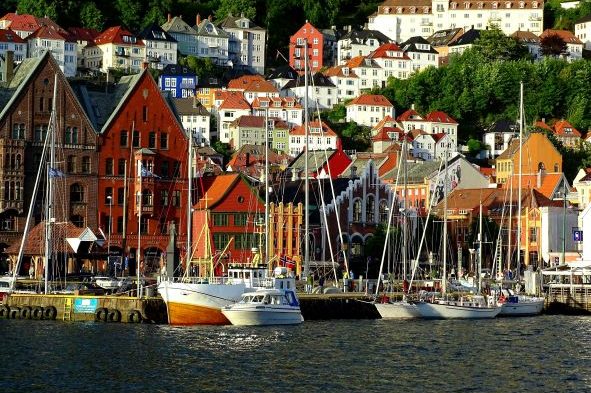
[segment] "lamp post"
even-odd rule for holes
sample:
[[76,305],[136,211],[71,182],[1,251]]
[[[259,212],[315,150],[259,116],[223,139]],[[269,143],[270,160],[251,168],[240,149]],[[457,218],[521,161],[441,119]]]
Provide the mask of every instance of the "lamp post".
[[[109,205],[109,216],[108,241],[107,262],[110,270],[110,244],[111,238],[112,218],[112,196],[108,194],[107,198]],[[117,276],[117,273],[115,269],[115,276]]]

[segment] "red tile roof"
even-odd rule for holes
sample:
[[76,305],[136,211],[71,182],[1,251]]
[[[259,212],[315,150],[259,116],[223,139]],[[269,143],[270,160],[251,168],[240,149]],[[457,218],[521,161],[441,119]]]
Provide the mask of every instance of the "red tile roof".
[[379,106],[394,107],[385,96],[381,95],[376,95],[364,94],[358,97],[357,97],[347,104],[346,106],[356,105],[360,105]]
[[0,29],[0,42],[4,42],[25,43],[26,41],[21,38],[17,33],[10,29]]
[[537,128],[545,130],[551,132],[553,132],[553,129],[544,122],[542,121],[538,121],[534,122],[534,127]]
[[[554,192],[562,179],[564,175],[561,173],[543,173],[541,176],[541,183],[539,188],[538,185],[538,178],[539,174],[535,173],[533,174],[523,174],[521,184],[523,188],[531,188],[538,191],[547,198],[551,198]],[[507,182],[502,185],[505,189],[511,185],[516,189],[517,189],[519,182],[519,176],[515,175]]]
[[223,97],[223,101],[218,110],[227,109],[242,109],[246,110],[250,109],[250,105],[248,103],[245,99],[242,92],[236,91],[227,91],[220,97]]
[[[115,26],[109,28],[103,32],[95,38],[95,43],[98,45],[109,44],[114,44],[140,46],[144,46],[143,40],[139,39],[134,35],[120,26]],[[124,35],[125,36],[136,38],[136,42],[128,42],[123,39]]]
[[[309,129],[322,127],[322,134],[319,136],[327,137],[332,136],[336,137],[337,135],[324,121],[320,122],[317,120],[309,122]],[[290,131],[290,136],[301,135],[305,135],[305,123],[295,128]],[[315,136],[319,134],[313,134],[309,130],[309,136]]]
[[424,119],[413,109],[408,109],[408,110],[404,112],[400,115],[397,118],[398,121],[424,121]]
[[209,208],[220,202],[222,199],[231,188],[232,185],[237,181],[241,174],[235,173],[228,173],[230,174],[225,174],[215,177],[210,185],[205,192],[205,194],[195,205],[195,209],[202,209]]
[[32,38],[36,38],[52,40],[57,41],[65,41],[66,37],[61,33],[53,29],[46,26],[42,26],[33,33],[27,37],[27,39]]
[[77,40],[77,41],[81,41],[94,42],[94,39],[100,35],[100,32],[94,29],[91,29],[79,27],[69,27],[68,30],[73,38]]
[[[581,138],[582,134],[567,121],[565,120],[559,120],[561,121],[557,121],[554,125],[554,134],[565,137],[576,137]],[[565,131],[570,128],[570,132]]]
[[258,81],[265,81],[265,79],[260,75],[246,75],[233,79],[228,82],[228,89],[232,89],[243,90],[249,85],[253,82]]
[[[324,73],[325,76],[330,77],[334,76],[338,77],[347,78],[358,78],[358,77],[353,70],[348,67],[350,66],[345,65],[341,65],[339,66],[335,66],[327,69]],[[349,70],[348,74],[345,74],[344,70],[345,68],[349,69]]]
[[540,36],[540,40],[548,36],[552,35],[556,35],[563,39],[564,42],[568,44],[578,44],[582,45],[583,43],[580,39],[575,36],[573,32],[565,30],[546,29]]
[[[296,101],[294,97],[258,97],[254,99],[252,104],[252,108],[257,109],[271,108],[292,109],[303,109],[299,102]],[[261,106],[261,102],[269,102],[268,106]],[[281,102],[281,106],[275,106],[274,103],[279,101]],[[288,103],[293,103],[293,106],[288,106]]]
[[[411,60],[402,50],[397,44],[393,43],[387,43],[383,44],[371,53],[368,57],[371,58],[392,58],[406,60]],[[387,52],[401,52],[403,56],[392,56]]]
[[6,20],[11,23],[7,26],[11,29],[15,31],[24,31],[33,32],[38,29],[41,25],[36,17],[32,15],[27,14],[7,13],[0,20]]
[[358,56],[351,58],[346,64],[346,66],[352,68],[356,68],[362,65],[365,59],[365,56]]
[[427,121],[441,123],[457,124],[456,120],[451,117],[444,112],[440,111],[433,111],[428,114],[427,114],[425,118]]
[[[265,116],[242,115],[231,124],[234,126],[242,127],[261,128],[265,127]],[[274,128],[287,129],[290,127],[283,120],[274,118],[269,119],[269,121],[272,121]]]
[[[54,246],[54,250],[61,252],[74,252],[67,243],[65,239],[68,238],[78,237],[86,228],[82,228],[76,227],[71,221],[57,223],[53,227],[53,238],[56,239]],[[44,220],[30,230],[24,248],[24,255],[36,255],[34,256],[44,255],[45,251],[44,247],[46,226]],[[18,254],[20,246],[20,237],[19,240],[11,244],[5,251],[8,254]]]

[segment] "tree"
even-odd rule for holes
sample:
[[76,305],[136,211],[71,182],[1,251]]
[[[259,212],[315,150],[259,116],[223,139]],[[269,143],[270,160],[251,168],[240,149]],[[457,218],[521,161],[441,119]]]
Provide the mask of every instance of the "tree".
[[506,36],[497,26],[493,25],[487,30],[482,30],[479,37],[474,44],[473,49],[481,54],[487,61],[504,60],[514,60],[531,57],[526,47],[522,45],[514,38]]
[[331,110],[326,113],[325,117],[332,123],[337,123],[344,120],[346,117],[346,106],[343,104],[336,104]]
[[559,57],[567,53],[567,45],[565,41],[557,34],[550,34],[543,37],[540,42],[541,53],[545,56]]
[[215,151],[223,155],[224,159],[224,165],[228,162],[231,157],[233,153],[233,151],[230,146],[229,144],[220,142],[221,141],[215,141],[212,145]]
[[244,17],[254,20],[257,12],[256,7],[256,0],[221,0],[218,8],[215,14],[217,19],[223,19],[230,15],[237,16],[244,15]]
[[104,16],[100,10],[99,10],[94,2],[89,1],[82,4],[80,11],[80,21],[83,27],[91,29],[94,29],[98,31],[102,31],[104,26]]
[[140,28],[140,19],[143,14],[141,6],[141,3],[139,3],[134,0],[116,0],[115,5],[116,10],[119,14],[119,19],[124,26],[128,29],[132,31],[138,31]]
[[166,17],[167,13],[171,11],[172,7],[172,0],[151,0],[148,7],[147,11],[143,20],[143,27],[148,26],[154,23],[161,25],[166,21]]
[[470,138],[467,142],[468,149],[471,156],[476,156],[479,152],[485,148],[485,146],[480,140],[472,138]]
[[57,20],[58,15],[55,2],[48,0],[18,0],[17,11],[20,14],[29,14],[33,15],[37,17],[47,17],[53,20]]

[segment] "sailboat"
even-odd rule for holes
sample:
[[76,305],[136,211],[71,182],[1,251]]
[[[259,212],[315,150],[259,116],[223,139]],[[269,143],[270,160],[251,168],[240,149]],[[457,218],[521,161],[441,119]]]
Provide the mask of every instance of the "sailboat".
[[[461,297],[457,300],[452,300],[447,298],[447,212],[448,168],[447,163],[447,153],[445,159],[444,186],[444,201],[443,242],[443,263],[442,286],[442,296],[439,298],[431,298],[430,301],[422,301],[415,303],[422,317],[430,319],[488,319],[496,317],[501,312],[501,307],[494,302],[492,298],[486,298],[480,294],[481,286],[481,279],[479,276],[479,281],[478,294],[467,297]],[[479,238],[480,245],[479,250],[478,271],[481,271],[482,255],[482,233],[480,233]],[[480,232],[482,232],[482,202],[480,205]]]
[[[382,319],[409,319],[422,317],[416,305],[407,301],[407,289],[405,285],[404,292],[402,301],[392,301],[389,299],[379,302],[374,300],[374,305],[379,314]],[[407,278],[406,274],[407,262],[407,229],[408,201],[407,196],[408,192],[407,183],[407,142],[405,136],[403,142],[403,146],[400,158],[400,164],[404,164],[404,210],[402,218],[403,233],[402,250],[402,254],[403,258],[402,263],[403,279],[406,283]],[[395,198],[393,198],[389,211],[388,224],[386,232],[386,243],[384,246],[380,268],[380,273],[378,276],[378,283],[376,291],[376,299],[379,289],[381,276],[387,247],[390,236],[390,228],[394,207]]]
[[[542,312],[545,300],[543,297],[523,295],[524,294],[516,294],[510,289],[501,289],[498,303],[502,305],[500,316],[524,316],[537,315]],[[519,282],[520,278],[521,264],[521,245],[522,223],[521,217],[522,207],[522,155],[523,133],[524,116],[523,97],[523,82],[521,82],[520,89],[520,107],[519,144],[518,201],[518,206],[517,213],[518,217],[517,240],[517,281]]]

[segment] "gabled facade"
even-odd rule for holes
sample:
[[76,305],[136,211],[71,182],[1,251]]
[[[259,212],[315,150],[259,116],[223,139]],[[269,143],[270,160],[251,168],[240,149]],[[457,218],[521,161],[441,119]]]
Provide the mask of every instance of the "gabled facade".
[[297,80],[288,82],[281,91],[281,95],[298,99],[302,104],[305,100],[306,94],[308,97],[308,105],[309,111],[314,112],[318,109],[321,110],[330,109],[338,102],[337,93],[337,89],[330,79],[325,76],[322,73],[318,72],[309,79],[309,86],[306,92],[304,77],[302,74]]
[[[142,40],[120,26],[115,26],[107,29],[95,38],[95,45],[100,49],[101,57],[101,71],[106,72],[111,68],[125,69],[131,71],[140,71],[145,58],[145,46]],[[93,59],[88,60],[93,61]]]
[[388,77],[395,77],[399,79],[407,79],[412,72],[412,63],[410,57],[403,51],[401,47],[394,43],[388,43],[381,46],[369,55],[368,58],[376,62],[381,69],[381,78],[379,87],[384,87]]
[[344,170],[350,166],[351,162],[351,158],[340,149],[327,151],[319,150],[314,151],[310,150],[307,154],[304,150],[292,160],[286,171],[291,174],[292,179],[306,177],[305,165],[306,155],[308,162],[308,176],[311,178],[330,178],[335,179],[341,176]]
[[160,75],[158,84],[162,91],[168,91],[175,98],[185,98],[194,96],[196,87],[198,83],[197,75],[191,70],[189,68],[174,64],[170,64],[165,67]]
[[451,151],[457,151],[457,146],[458,124],[452,117],[441,111],[433,111],[424,116],[422,116],[414,110],[414,105],[410,109],[404,112],[396,118],[398,122],[405,131],[417,130],[421,130],[429,134],[435,134],[444,133],[450,137],[450,141],[454,146]]
[[324,65],[323,61],[324,55],[324,34],[319,30],[307,21],[295,34],[290,37],[289,54],[289,65],[298,72],[303,73],[305,68],[305,58],[306,48],[305,43],[307,43],[308,69],[313,73],[321,69]]
[[239,91],[243,93],[245,98],[251,105],[255,99],[265,97],[279,97],[279,91],[271,82],[267,81],[260,75],[246,75],[229,81],[228,86],[228,90],[235,91]]
[[[67,29],[72,39],[76,41],[77,45],[77,64],[79,73],[89,70],[98,70],[100,67],[100,49],[94,45],[94,39],[101,33],[97,30],[78,27],[71,27]],[[91,58],[96,60],[93,62],[88,60]]]
[[[177,235],[176,239],[178,247],[186,242],[187,230],[186,219],[187,213],[188,137],[173,110],[174,104],[163,95],[147,69],[138,74],[122,77],[115,87],[115,91],[107,93],[96,91],[89,95],[90,105],[109,105],[102,108],[103,117],[96,120],[101,126],[101,143],[98,190],[95,195],[98,203],[100,225],[106,234],[111,227],[111,252],[121,256],[129,256],[130,266],[135,267],[138,243],[140,248],[140,259],[144,264],[144,275],[158,271],[160,258],[169,243],[169,231],[174,224]],[[94,111],[92,106],[88,111]]]
[[426,39],[420,36],[414,36],[401,44],[402,49],[407,56],[411,59],[411,72],[417,72],[429,67],[439,67],[439,54]]
[[351,30],[349,25],[349,30],[342,36],[338,39],[338,58],[337,65],[341,65],[345,64],[354,57],[359,56],[367,56],[383,44],[390,42],[390,39],[379,31],[363,29],[364,30]]
[[268,111],[269,118],[277,118],[285,122],[291,126],[301,125],[304,117],[304,110],[302,106],[294,97],[264,97],[255,99],[252,105],[252,109],[253,115],[260,116],[265,116]]
[[19,63],[27,57],[27,45],[26,41],[19,37],[16,33],[9,29],[0,29],[0,55],[6,60],[6,55],[9,51],[13,52],[12,57],[12,61],[17,64]]
[[534,60],[540,60],[541,56],[540,38],[536,35],[530,31],[524,31],[518,30],[510,36],[519,42],[519,43],[528,48],[528,52],[530,53]]
[[[337,134],[324,122],[318,120],[309,122],[308,129],[308,151],[323,150],[336,150],[340,144]],[[305,128],[308,123],[306,121],[304,124],[291,130],[290,132],[289,147],[289,154],[292,156],[296,156],[305,150],[306,143],[305,136],[306,131]]]
[[260,145],[264,146],[266,141],[265,130],[268,130],[269,136],[269,147],[281,153],[288,153],[289,131],[289,127],[287,123],[275,118],[268,118],[268,126],[265,125],[266,116],[255,116],[247,115],[242,116],[235,120],[229,125],[230,139],[230,143],[234,150],[237,150],[244,145]]
[[483,143],[487,146],[489,158],[495,158],[504,152],[508,148],[509,144],[514,137],[518,136],[519,126],[514,121],[504,120],[500,120],[490,125],[485,131],[483,135]]
[[34,57],[39,56],[45,51],[49,51],[59,65],[66,77],[71,77],[76,75],[77,65],[77,45],[75,41],[71,39],[69,33],[55,24],[43,25],[26,38],[28,46],[28,57]]
[[258,26],[252,21],[244,16],[236,17],[230,15],[216,24],[230,35],[228,47],[228,56],[234,68],[245,68],[264,75],[265,64],[266,30]]
[[210,127],[211,119],[211,115],[195,97],[174,99],[175,107],[184,129],[186,133],[193,136],[195,145],[211,145],[217,138],[217,133],[211,131]]
[[224,31],[221,27],[215,26],[211,20],[211,18],[200,21],[198,15],[196,23],[198,23],[192,28],[197,32],[196,36],[198,51],[197,56],[203,58],[210,58],[217,66],[230,66],[228,52],[230,34]]
[[[169,13],[167,22],[162,25],[162,29],[173,37],[177,42],[177,46],[178,50],[182,55],[187,56],[191,55],[195,57],[199,55],[197,40],[197,31],[188,24],[179,16],[172,17]],[[199,16],[196,21],[200,21]]]
[[448,45],[449,50],[449,54],[454,55],[461,55],[466,49],[471,48],[480,36],[481,29],[476,29],[472,28],[467,30],[453,42]]
[[584,49],[591,49],[591,15],[587,15],[574,22],[574,33],[577,38],[584,44]]
[[155,23],[152,23],[151,25],[145,28],[142,32],[138,34],[138,38],[144,42],[145,46],[145,60],[154,68],[162,70],[169,65],[177,65],[177,41],[168,33]]
[[553,133],[558,140],[565,146],[570,147],[574,147],[578,145],[582,140],[582,136],[581,132],[572,126],[568,121],[564,120],[560,120],[555,123],[553,127]]
[[[57,77],[57,89],[56,114],[59,127],[55,130],[56,150],[56,169],[65,175],[54,179],[56,194],[54,212],[57,223],[70,221],[79,227],[97,228],[97,208],[96,203],[97,187],[99,139],[94,127],[55,60],[47,51],[37,57],[23,60],[15,72],[8,85],[0,89],[0,154],[2,158],[0,174],[0,242],[6,247],[19,239],[24,231],[27,213],[31,200],[37,171],[41,160],[43,147],[48,131],[53,102],[54,85]],[[39,223],[43,213],[43,192],[39,192],[32,218]]]
[[220,104],[217,108],[218,132],[219,140],[224,143],[230,143],[230,131],[229,127],[232,122],[242,116],[249,115],[251,114],[251,107],[245,99],[242,92],[236,91],[219,91],[215,100],[220,102]]
[[356,122],[357,124],[369,127],[374,127],[387,116],[394,117],[395,115],[395,110],[393,105],[389,102],[387,98],[382,95],[376,95],[364,94],[354,99],[346,105],[346,121],[351,122]]
[[374,153],[383,153],[392,146],[396,146],[399,147],[400,143],[403,139],[405,134],[403,130],[399,128],[392,116],[385,116],[378,124],[372,128],[372,144]]
[[330,79],[333,84],[337,87],[337,98],[339,103],[348,100],[352,99],[360,95],[360,79],[352,69],[346,65],[341,65],[339,66],[332,67],[324,71],[324,75]]
[[544,39],[545,37],[555,35],[561,38],[565,42],[567,47],[565,53],[560,55],[571,62],[582,58],[582,54],[584,46],[584,43],[574,34],[570,31],[566,30],[562,30],[546,29],[540,36],[540,40]]

